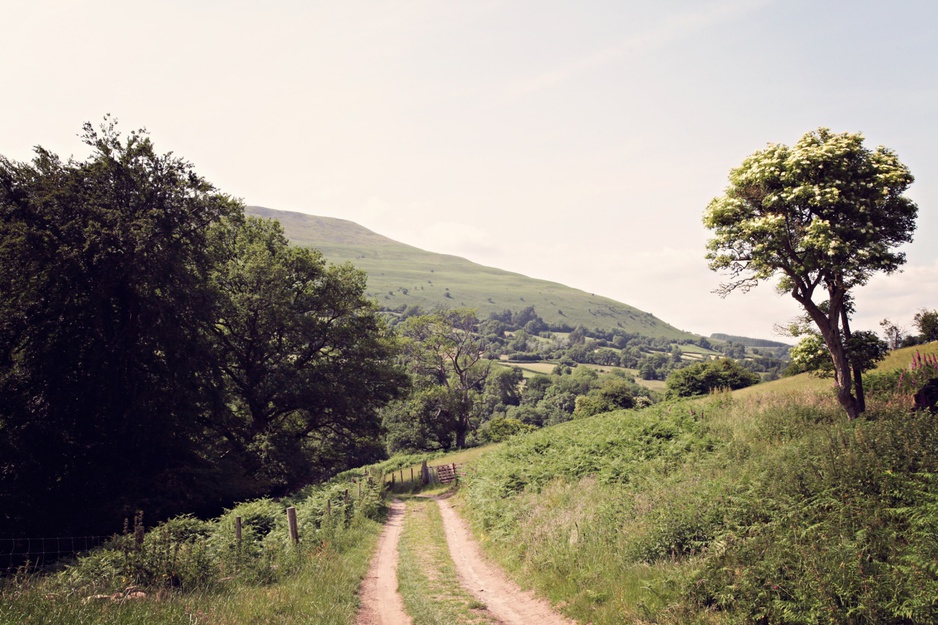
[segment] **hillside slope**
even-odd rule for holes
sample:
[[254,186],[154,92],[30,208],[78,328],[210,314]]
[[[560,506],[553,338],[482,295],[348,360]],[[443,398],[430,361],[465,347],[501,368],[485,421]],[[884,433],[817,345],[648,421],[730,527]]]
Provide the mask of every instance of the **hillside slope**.
[[295,244],[316,247],[333,263],[349,261],[368,273],[368,292],[384,309],[401,311],[414,305],[427,310],[443,307],[465,306],[477,309],[481,318],[507,310],[518,311],[530,306],[549,324],[611,331],[617,329],[645,336],[673,339],[696,338],[693,334],[678,329],[648,313],[617,301],[555,283],[477,264],[459,257],[434,253],[396,242],[349,221],[252,206],[246,209],[247,214],[277,219],[283,226],[287,236]]
[[938,344],[896,351],[868,386],[868,414],[850,423],[832,393],[832,380],[801,375],[732,392],[578,419],[519,436],[475,460],[462,486],[459,500],[490,555],[520,579],[564,606],[564,613],[584,623],[858,623],[932,624],[938,622],[938,478],[938,413],[910,410],[914,389],[936,371],[920,371],[916,385],[901,385],[898,366],[908,379]]

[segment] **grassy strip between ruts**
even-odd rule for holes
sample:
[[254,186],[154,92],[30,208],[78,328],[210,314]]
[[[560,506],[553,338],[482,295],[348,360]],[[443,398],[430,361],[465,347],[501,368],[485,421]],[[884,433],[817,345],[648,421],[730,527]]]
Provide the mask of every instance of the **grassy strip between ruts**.
[[470,624],[479,625],[497,623],[486,610],[484,605],[473,598],[460,584],[447,546],[438,505],[434,500],[421,497],[407,499],[407,509],[402,537],[399,546],[398,582],[406,611],[412,616],[415,625],[459,625]]
[[166,623],[181,623],[207,625],[285,625],[315,623],[323,625],[348,625],[353,622],[358,606],[358,587],[368,567],[381,527],[377,522],[359,517],[346,531],[337,534],[332,540],[298,552],[297,556],[303,560],[296,573],[274,585],[241,584],[233,581],[231,586],[207,592],[196,591],[150,595],[140,600],[89,599],[81,596],[60,596],[47,580],[21,586],[3,593],[0,602],[0,625],[76,624],[118,625],[162,625]]

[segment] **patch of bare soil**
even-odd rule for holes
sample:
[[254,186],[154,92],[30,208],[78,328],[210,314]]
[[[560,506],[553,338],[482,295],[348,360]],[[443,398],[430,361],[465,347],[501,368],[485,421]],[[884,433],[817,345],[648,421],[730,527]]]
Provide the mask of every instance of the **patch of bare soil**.
[[435,497],[441,511],[447,542],[460,580],[470,593],[483,603],[494,616],[507,625],[577,625],[573,621],[555,612],[547,601],[536,597],[533,593],[523,590],[503,573],[499,567],[489,562],[484,556],[479,545],[473,537],[467,523],[460,517],[445,497]]
[[387,521],[380,537],[377,550],[361,588],[361,605],[356,622],[357,625],[412,625],[412,620],[404,610],[403,603],[397,588],[398,543],[402,532],[405,507],[402,501],[395,500],[391,505]]

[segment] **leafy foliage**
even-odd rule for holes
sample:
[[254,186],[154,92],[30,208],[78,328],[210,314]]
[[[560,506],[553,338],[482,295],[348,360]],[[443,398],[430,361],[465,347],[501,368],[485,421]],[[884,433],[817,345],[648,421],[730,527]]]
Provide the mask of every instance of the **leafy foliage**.
[[580,420],[520,437],[480,458],[467,476],[467,510],[488,549],[518,575],[567,606],[568,615],[595,623],[645,622],[808,623],[932,623],[938,615],[938,591],[936,526],[938,415],[927,412],[908,413],[908,404],[898,404],[871,384],[871,409],[863,419],[845,423],[838,418],[837,403],[827,392],[772,391],[764,386]]
[[[365,274],[348,265],[328,266],[316,250],[289,246],[278,223],[249,217],[243,222],[221,224],[215,230],[217,263],[212,282],[221,297],[212,332],[228,398],[227,411],[218,428],[247,461],[247,474],[263,475],[269,492],[287,492],[322,476],[345,456],[355,456],[357,439],[379,438],[377,409],[395,396],[404,384],[404,374],[390,362],[395,348],[379,318],[374,304],[364,297]],[[330,451],[323,458],[323,447]]]
[[[213,520],[202,521],[187,515],[171,519],[137,537],[137,526],[53,573],[0,581],[0,623],[120,623],[207,622],[348,623],[354,616],[356,592],[366,568],[384,515],[384,507],[373,505],[383,499],[381,474],[367,476],[361,471],[361,497],[355,482],[339,480],[308,489],[280,503],[265,499],[240,503]],[[289,536],[285,506],[296,507],[300,541],[295,545]],[[236,541],[235,518],[242,519],[242,540]]]
[[[212,471],[197,451],[205,442],[202,417],[211,409],[211,354],[202,331],[211,322],[211,295],[206,276],[210,265],[208,231],[210,224],[239,211],[239,205],[196,175],[189,164],[171,155],[159,156],[144,133],[133,133],[122,143],[112,123],[98,132],[86,124],[83,139],[94,152],[87,162],[64,161],[40,147],[32,164],[0,160],[0,435],[0,506],[6,527],[42,532],[88,530],[103,523],[118,527],[129,506],[142,505],[161,514],[178,501],[202,497],[182,484]],[[59,508],[71,510],[69,527],[51,527],[42,512]]]
[[532,431],[536,428],[529,424],[523,422],[513,417],[498,416],[491,419],[484,424],[480,430],[480,439],[486,443],[495,443],[502,442],[515,435]]
[[923,342],[938,341],[938,310],[921,309],[915,315],[913,319],[913,323],[920,333],[920,340]]
[[727,547],[708,561],[694,590],[698,602],[731,610],[747,619],[769,622],[827,622],[926,623],[938,618],[938,579],[934,564],[938,559],[938,543],[933,532],[938,494],[933,449],[936,444],[934,415],[888,415],[875,422],[863,422],[822,437],[808,438],[765,467],[762,478],[750,496],[764,499],[770,521],[749,526],[744,535],[733,531],[721,537]]
[[[167,518],[181,512],[209,513],[236,499],[278,492],[381,454],[377,408],[397,393],[405,378],[393,364],[394,346],[373,305],[364,297],[365,277],[349,266],[331,267],[313,250],[290,248],[278,225],[244,217],[242,205],[213,187],[177,156],[159,155],[143,130],[122,138],[112,122],[97,130],[86,124],[83,138],[92,153],[85,161],[64,160],[39,147],[31,164],[0,160],[0,521],[8,532],[52,535],[107,533],[141,508],[152,518]],[[69,509],[69,515],[47,515],[51,509]]]
[[735,361],[726,358],[713,361],[701,362],[672,372],[666,381],[669,394],[679,397],[686,397],[706,394],[721,389],[728,389],[733,390],[757,384],[760,380],[759,376],[748,371]]
[[477,333],[477,321],[474,311],[466,309],[455,309],[411,317],[397,328],[402,339],[404,358],[415,382],[416,392],[403,403],[386,412],[385,427],[391,430],[390,450],[427,448],[426,436],[446,449],[454,444],[458,447],[464,447],[472,425],[471,417],[489,373],[489,363],[483,359],[483,340]]
[[794,147],[772,144],[746,158],[741,166],[730,171],[730,184],[724,195],[712,200],[705,211],[703,223],[715,233],[707,245],[710,268],[729,272],[730,280],[719,289],[723,296],[737,289],[745,292],[762,281],[777,275],[779,292],[788,292],[805,310],[820,332],[832,358],[840,401],[851,419],[865,411],[862,386],[854,393],[853,384],[861,384],[859,367],[848,359],[847,344],[851,335],[848,323],[850,289],[865,284],[877,272],[892,273],[905,262],[904,254],[893,249],[911,240],[918,207],[903,194],[914,179],[892,151],[882,147],[871,150],[864,147],[861,134],[835,134],[824,128],[804,135]]

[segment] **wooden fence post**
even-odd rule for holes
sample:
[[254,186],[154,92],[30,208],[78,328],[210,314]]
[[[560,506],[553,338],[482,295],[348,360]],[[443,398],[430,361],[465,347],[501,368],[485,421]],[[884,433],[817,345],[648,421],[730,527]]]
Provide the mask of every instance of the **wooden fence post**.
[[423,460],[421,468],[421,481],[423,486],[429,485],[430,481],[430,473],[427,464],[427,460]]
[[288,520],[289,530],[291,539],[294,544],[298,544],[299,538],[297,523],[296,511],[295,507],[291,506],[286,509]]

